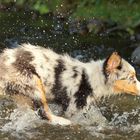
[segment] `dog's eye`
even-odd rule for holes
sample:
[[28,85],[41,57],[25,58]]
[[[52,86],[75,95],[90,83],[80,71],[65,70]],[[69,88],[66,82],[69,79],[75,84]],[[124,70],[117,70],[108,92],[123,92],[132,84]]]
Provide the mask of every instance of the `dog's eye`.
[[122,68],[122,66],[120,65],[116,68],[119,70],[123,69]]

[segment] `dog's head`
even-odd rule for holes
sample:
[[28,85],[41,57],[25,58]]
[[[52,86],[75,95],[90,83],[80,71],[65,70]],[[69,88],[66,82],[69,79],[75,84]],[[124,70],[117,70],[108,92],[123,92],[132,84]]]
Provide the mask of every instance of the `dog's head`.
[[106,84],[112,85],[111,86],[114,93],[126,93],[134,95],[140,95],[140,82],[137,80],[136,75],[135,69],[126,61],[122,58],[120,56],[117,52],[114,52],[105,60],[104,65],[104,72],[106,79]]

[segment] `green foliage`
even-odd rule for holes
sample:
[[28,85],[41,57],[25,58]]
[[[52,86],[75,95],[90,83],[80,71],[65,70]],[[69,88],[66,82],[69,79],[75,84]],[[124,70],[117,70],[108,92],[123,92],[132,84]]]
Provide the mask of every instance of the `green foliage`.
[[72,15],[71,16],[75,18],[77,17],[86,18],[97,18],[114,21],[128,27],[135,27],[139,25],[140,25],[140,1],[138,0],[92,0],[0,0],[0,4],[11,4],[11,3],[21,7],[26,7],[30,9],[38,11],[40,14],[44,14],[50,12],[55,12],[53,13],[59,12],[66,13],[72,13]]
[[15,4],[15,6],[26,7],[27,7],[34,10],[38,11],[40,14],[44,14],[49,12],[52,11],[56,10],[56,7],[60,5],[62,1],[63,0],[51,0],[53,1],[49,0],[0,0],[0,4]]
[[132,0],[126,0],[122,1],[116,0],[109,1],[105,0],[85,0],[81,3],[80,1],[79,4],[79,5],[76,10],[73,14],[74,19],[75,18],[77,17],[86,18],[97,18],[105,20],[109,20],[114,21],[123,25],[124,26],[131,27],[135,27],[140,24],[140,1]]
[[25,0],[16,0],[16,5],[23,5],[25,2]]
[[44,14],[49,12],[49,10],[48,6],[47,1],[42,1],[44,2],[38,1],[33,5],[33,9],[34,9],[40,12],[40,14]]

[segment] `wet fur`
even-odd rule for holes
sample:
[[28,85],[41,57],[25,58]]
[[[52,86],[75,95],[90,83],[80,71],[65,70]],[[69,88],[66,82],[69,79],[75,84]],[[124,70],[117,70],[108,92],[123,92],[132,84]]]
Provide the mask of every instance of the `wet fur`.
[[[134,68],[127,62],[123,59],[121,59],[121,64],[116,68],[116,72],[110,74],[106,69],[107,65],[108,59],[104,60],[92,61],[88,63],[83,63],[66,55],[60,55],[49,49],[46,49],[38,46],[34,46],[30,44],[23,44],[13,49],[5,49],[0,56],[0,86],[1,94],[12,95],[21,94],[30,98],[34,101],[38,108],[44,105],[42,103],[41,92],[41,88],[38,88],[36,82],[36,78],[42,81],[41,85],[42,85],[45,91],[45,95],[47,100],[52,100],[61,106],[62,106],[65,116],[69,118],[78,111],[86,108],[87,109],[94,103],[95,99],[98,99],[103,96],[109,96],[114,94],[113,84],[115,80],[124,78],[129,79],[130,72],[135,72]],[[135,79],[132,80],[135,81]]]

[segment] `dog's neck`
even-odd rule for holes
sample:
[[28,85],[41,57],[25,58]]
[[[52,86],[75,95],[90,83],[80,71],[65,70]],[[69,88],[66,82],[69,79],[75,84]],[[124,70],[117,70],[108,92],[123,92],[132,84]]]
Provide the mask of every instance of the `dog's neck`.
[[105,81],[106,81],[106,78],[103,71],[104,60],[101,61],[101,60],[97,61],[91,61],[91,62],[86,64],[86,68],[87,74],[89,77],[89,81],[91,84],[91,86],[93,90],[93,95],[98,98],[101,98],[103,96],[110,96],[112,94],[112,90]]

